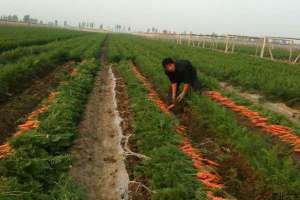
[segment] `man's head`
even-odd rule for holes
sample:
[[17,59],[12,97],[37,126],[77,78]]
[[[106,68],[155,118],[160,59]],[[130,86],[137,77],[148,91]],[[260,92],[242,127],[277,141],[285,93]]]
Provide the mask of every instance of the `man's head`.
[[162,62],[163,68],[164,66],[165,71],[170,72],[174,72],[175,70],[175,61],[171,58],[165,58]]

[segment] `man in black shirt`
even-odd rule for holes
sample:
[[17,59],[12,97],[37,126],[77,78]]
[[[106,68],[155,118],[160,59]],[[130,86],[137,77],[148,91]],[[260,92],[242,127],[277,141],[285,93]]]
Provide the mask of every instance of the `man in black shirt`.
[[[162,62],[165,72],[169,79],[171,83],[170,91],[172,100],[172,105],[169,106],[169,110],[170,109],[174,108],[177,102],[181,102],[189,91],[191,87],[196,91],[200,91],[201,89],[201,85],[198,79],[197,74],[195,69],[192,65],[190,61],[186,60],[177,60],[175,61],[171,58],[165,58]],[[183,89],[181,93],[177,96],[179,87],[182,82],[183,86]]]

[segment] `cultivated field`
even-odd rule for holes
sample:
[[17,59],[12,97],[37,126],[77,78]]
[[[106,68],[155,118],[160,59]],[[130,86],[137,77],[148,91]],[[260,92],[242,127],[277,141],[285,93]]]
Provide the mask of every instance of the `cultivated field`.
[[[123,34],[109,34],[78,32],[60,29],[20,27],[1,27],[0,34],[0,199],[10,200],[31,199],[75,199],[108,200],[123,199],[146,200],[197,200],[210,199],[215,200],[300,199],[300,174],[299,170],[300,150],[300,126],[298,122],[300,111],[300,66],[258,58],[245,54],[226,54],[222,52],[177,44],[169,41],[148,39],[143,37]],[[162,69],[161,62],[164,57],[172,57],[178,59],[189,59],[197,70],[202,86],[202,93],[194,93],[173,110],[168,110],[168,98],[169,82]],[[261,99],[252,102],[247,96],[260,95]],[[277,109],[270,109],[267,105],[285,105]]]

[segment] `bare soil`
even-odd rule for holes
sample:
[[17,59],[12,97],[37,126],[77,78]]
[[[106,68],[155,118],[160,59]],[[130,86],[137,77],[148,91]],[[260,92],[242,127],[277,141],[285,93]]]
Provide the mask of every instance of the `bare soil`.
[[86,189],[88,195],[88,199],[93,200],[111,200],[128,199],[128,184],[129,178],[125,167],[123,151],[121,147],[122,131],[120,125],[120,119],[117,111],[117,107],[115,97],[114,84],[115,84],[113,75],[109,67],[105,66],[98,73],[95,82],[93,90],[88,101],[84,115],[79,127],[79,137],[75,142],[71,151],[72,154],[75,159],[75,162],[71,169],[70,173],[80,185]]
[[[128,96],[126,90],[125,83],[118,71],[114,68],[113,72],[115,74],[117,82],[116,92],[118,101],[117,100],[118,105],[118,109],[121,117],[123,119],[121,125],[123,131],[123,135],[127,136],[133,133],[133,129],[132,124],[134,116],[132,112],[130,112]],[[147,181],[144,177],[136,177],[134,174],[134,169],[141,163],[141,159],[135,156],[128,156],[126,160],[126,164],[127,170],[130,180],[136,181],[135,184],[129,182],[129,200],[148,200],[152,198],[148,191],[146,191],[144,187],[139,187],[137,183],[141,183],[148,186]],[[134,137],[130,137],[128,142],[128,146],[130,150],[136,153],[139,153]]]
[[26,115],[33,111],[41,102],[44,98],[48,96],[51,91],[58,86],[58,85],[65,77],[69,69],[73,68],[74,62],[70,62],[64,65],[56,67],[55,69],[44,77],[39,79],[35,80],[29,88],[25,90],[21,93],[13,96],[8,99],[8,101],[0,103],[0,144],[5,143],[9,137],[13,135],[16,131],[17,125],[21,123],[26,117]]

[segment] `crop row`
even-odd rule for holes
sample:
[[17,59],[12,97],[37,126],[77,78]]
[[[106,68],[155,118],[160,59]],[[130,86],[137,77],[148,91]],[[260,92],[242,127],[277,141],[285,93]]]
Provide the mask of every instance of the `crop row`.
[[87,33],[67,30],[65,29],[48,28],[32,27],[19,27],[5,26],[1,26],[0,33],[0,53],[4,51],[5,51],[19,47],[24,46],[38,45],[45,44],[52,41],[58,41],[60,40],[69,38],[89,34]]
[[[298,189],[300,186],[300,175],[295,164],[291,158],[290,149],[280,144],[274,144],[271,138],[246,127],[240,124],[237,120],[234,113],[225,109],[208,98],[200,95],[193,95],[188,102],[189,107],[193,109],[198,117],[194,120],[205,127],[209,127],[213,132],[215,137],[223,143],[227,143],[231,145],[246,158],[251,165],[260,175],[273,193],[296,194],[300,195]],[[166,94],[168,90],[168,81],[161,68],[161,59],[168,54],[175,55],[177,47],[165,46],[167,47],[154,48],[146,42],[141,45],[138,43],[143,39],[137,39],[122,37],[118,36],[117,40],[111,40],[111,45],[115,46],[110,48],[111,52],[109,54],[111,59],[130,58],[134,58],[144,75],[151,79],[157,88],[161,95]],[[212,88],[216,87],[211,80],[203,75],[201,75],[201,79],[204,80],[206,87]],[[136,43],[131,41],[136,39]]]
[[84,37],[87,40],[93,36],[91,35],[86,35],[88,36],[83,36],[57,41],[50,42],[46,44],[40,45],[36,45],[25,47],[20,47],[12,50],[6,51],[1,54],[0,55],[0,64],[4,65],[10,63],[15,63],[19,61],[21,59],[27,56],[36,56],[41,53],[45,53],[52,50],[58,46],[62,46],[69,45],[65,48],[68,48],[68,46],[72,47],[73,46],[78,45],[84,41]]
[[148,93],[146,89],[139,81],[129,66],[128,62],[122,62],[117,68],[126,83],[126,88],[129,98],[130,109],[133,113],[134,117],[133,122],[134,131],[133,139],[136,143],[139,152],[148,156],[151,159],[142,161],[134,170],[134,175],[133,179],[137,180],[141,179],[148,183],[151,190],[152,190],[151,199],[167,199],[171,200],[192,199],[205,199],[206,196],[203,189],[196,179],[196,171],[193,167],[193,163],[184,153],[179,150],[179,146],[183,143],[183,138],[177,134],[174,128],[178,123],[176,119],[161,112],[154,102],[147,100]]
[[[264,93],[267,98],[293,102],[298,101],[300,94],[299,86],[300,84],[300,70],[299,65],[291,65],[284,63],[270,61],[241,54],[225,54],[221,52],[213,51],[206,49],[196,48],[184,46],[179,46],[173,43],[161,41],[148,40],[143,38],[130,36],[123,36],[126,43],[133,43],[137,46],[142,46],[156,52],[160,52],[158,56],[162,59],[163,57],[170,56],[177,58],[185,58],[191,60],[195,67],[202,73],[216,78],[221,81],[227,81],[244,89],[252,90],[256,90]],[[115,40],[118,40],[118,36],[115,36]],[[128,56],[126,52],[124,57]]]
[[71,59],[76,60],[80,60],[85,57],[94,56],[88,49],[93,49],[98,48],[101,41],[104,37],[104,35],[94,35],[88,36],[80,37],[51,45],[49,51],[35,55],[24,57],[15,63],[9,63],[0,67],[0,96],[5,97],[12,93],[12,94],[30,85],[35,78],[36,77],[46,73],[53,69],[59,64],[66,61]]
[[71,158],[67,151],[76,135],[79,120],[89,93],[91,91],[98,66],[95,59],[89,59],[78,66],[76,75],[71,77],[62,85],[58,89],[58,94],[48,108],[46,112],[38,116],[39,126],[37,129],[29,130],[10,142],[13,149],[13,154],[0,161],[0,178],[1,182],[0,193],[0,199],[14,200],[23,199],[62,199],[85,199],[83,193],[70,178],[68,174],[69,167],[71,164]]

